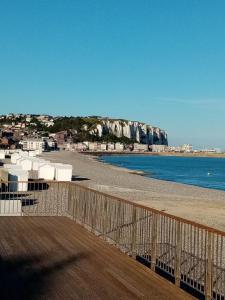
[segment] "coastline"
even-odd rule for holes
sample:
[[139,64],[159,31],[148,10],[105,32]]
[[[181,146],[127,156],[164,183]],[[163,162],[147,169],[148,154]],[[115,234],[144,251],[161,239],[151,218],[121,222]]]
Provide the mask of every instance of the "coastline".
[[170,214],[225,231],[225,226],[224,218],[225,216],[225,192],[222,191],[204,188],[173,182],[161,180],[143,176],[139,171],[135,171],[105,163],[100,160],[95,156],[90,155],[83,155],[77,152],[59,151],[60,152],[44,153],[42,156],[51,161],[56,162],[69,163],[73,165],[73,174],[78,183],[112,195],[133,201],[142,205],[166,212]]
[[84,152],[79,152],[80,154],[96,156],[103,156],[103,155],[107,156],[127,155],[131,155],[131,156],[135,155],[146,156],[162,156],[181,157],[196,157],[201,158],[199,157],[206,158],[224,158],[225,160],[225,153],[186,153],[166,152],[141,152],[123,151],[119,152],[117,151],[113,152],[103,151],[82,151]]

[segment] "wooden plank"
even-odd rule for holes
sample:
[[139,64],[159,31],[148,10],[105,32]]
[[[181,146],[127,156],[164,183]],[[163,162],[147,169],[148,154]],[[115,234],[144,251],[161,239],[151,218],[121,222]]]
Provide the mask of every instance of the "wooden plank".
[[55,299],[150,299],[192,299],[192,297],[168,282],[147,268],[120,252],[117,248],[110,245],[67,218],[61,217],[0,217],[0,254],[1,258],[0,265],[0,299],[30,299],[34,298]]

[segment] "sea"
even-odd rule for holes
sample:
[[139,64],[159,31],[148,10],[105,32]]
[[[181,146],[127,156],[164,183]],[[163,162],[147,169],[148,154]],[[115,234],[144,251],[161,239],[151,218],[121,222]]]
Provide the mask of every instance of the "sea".
[[104,155],[100,157],[100,160],[120,167],[124,167],[133,170],[143,171],[145,176],[158,179],[203,187],[212,189],[225,190],[225,158],[190,157],[161,156],[135,155]]

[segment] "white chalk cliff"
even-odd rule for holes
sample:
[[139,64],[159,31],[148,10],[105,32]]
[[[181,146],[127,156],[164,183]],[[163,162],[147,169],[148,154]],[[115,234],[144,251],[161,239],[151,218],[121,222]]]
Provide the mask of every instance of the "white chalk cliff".
[[159,128],[140,122],[136,121],[116,120],[108,119],[104,119],[100,118],[98,123],[94,129],[89,133],[97,135],[101,137],[107,134],[112,134],[118,137],[126,137],[130,139],[135,140],[140,143],[152,145],[154,144],[161,145],[168,145],[168,140],[167,133]]

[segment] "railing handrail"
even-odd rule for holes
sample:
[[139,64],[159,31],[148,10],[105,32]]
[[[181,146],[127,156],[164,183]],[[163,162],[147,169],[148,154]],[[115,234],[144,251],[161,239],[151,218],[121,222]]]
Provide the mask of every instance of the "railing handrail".
[[204,230],[208,231],[212,233],[221,234],[219,235],[225,236],[225,231],[220,230],[215,228],[210,227],[206,225],[180,217],[161,211],[157,209],[152,208],[139,203],[122,198],[111,194],[105,193],[83,185],[75,183],[76,182],[71,182],[71,184],[73,184],[77,186],[84,188],[83,189],[91,191],[103,196],[112,198],[112,199],[123,202],[129,204],[130,204],[136,207],[145,209],[151,212],[165,216],[177,221],[181,223],[189,224]]
[[142,204],[119,197],[109,193],[102,192],[93,188],[79,184],[73,181],[71,182],[66,181],[44,180],[39,180],[35,181],[0,181],[0,184],[19,183],[26,184],[30,183],[31,184],[39,184],[37,183],[44,184],[65,184],[69,185],[76,186],[85,190],[97,193],[98,194],[105,197],[109,197],[114,200],[129,204],[136,207],[144,209],[153,213],[168,217],[169,218],[179,222],[194,226],[200,229],[205,230],[211,233],[218,234],[218,235],[225,236],[225,231],[220,230],[206,225],[177,216],[159,210]]

